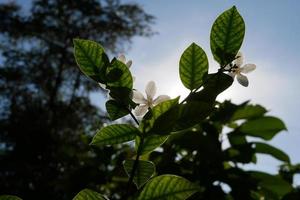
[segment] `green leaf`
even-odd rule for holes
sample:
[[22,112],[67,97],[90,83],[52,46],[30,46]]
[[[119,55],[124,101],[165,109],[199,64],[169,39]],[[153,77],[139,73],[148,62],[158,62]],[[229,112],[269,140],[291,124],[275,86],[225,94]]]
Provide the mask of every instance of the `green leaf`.
[[113,100],[110,100],[106,102],[106,109],[108,113],[111,120],[115,120],[125,116],[130,113],[129,112],[128,110],[123,107],[125,106],[120,105],[117,101]]
[[256,119],[250,120],[249,120],[242,124],[240,128],[240,131],[245,134],[251,136],[263,138],[263,139],[268,140],[272,139],[277,133],[283,130],[286,130],[285,124],[279,119],[275,117],[267,116]]
[[187,100],[188,101],[199,101],[206,102],[212,104],[214,103],[217,96],[225,90],[232,85],[233,81],[232,77],[226,74],[219,72],[217,73],[209,74],[205,77],[204,82],[203,89],[200,91],[191,95]]
[[288,155],[284,152],[283,151],[268,144],[259,142],[253,142],[254,145],[255,143],[255,148],[257,153],[261,153],[270,155],[279,160],[286,162],[290,162],[290,159]]
[[0,200],[22,200],[22,199],[16,196],[12,195],[0,195]]
[[169,134],[173,128],[176,122],[178,115],[178,103],[179,97],[177,97],[177,98],[165,101],[157,105],[150,110],[144,117],[140,126],[142,131],[143,130],[145,131],[144,132],[156,134],[161,135]]
[[250,171],[251,176],[258,181],[258,185],[264,190],[262,191],[267,191],[273,194],[272,196],[277,196],[279,200],[280,199],[286,194],[290,192],[293,188],[290,184],[282,179],[278,176],[271,175],[266,173],[255,171]]
[[213,55],[216,61],[222,66],[223,66],[231,62],[234,58],[241,46],[244,38],[245,30],[245,24],[243,19],[237,10],[235,6],[226,11],[221,14],[215,21],[212,27],[210,38],[210,44]]
[[99,44],[93,41],[80,39],[74,39],[73,42],[75,47],[75,51],[74,53],[76,61],[79,67],[84,74],[89,77],[98,82],[99,82],[103,83],[105,78],[106,68],[109,62],[107,57],[102,46]]
[[260,117],[268,111],[263,107],[259,105],[248,105],[243,107],[242,107],[237,110],[234,114],[232,118],[232,120],[246,119],[250,119]]
[[[152,177],[155,172],[155,165],[150,161],[139,160],[135,173],[133,180],[133,181],[136,185],[138,189],[142,186]],[[123,164],[125,170],[128,176],[130,176],[135,160],[125,160]]]
[[96,192],[89,189],[84,189],[80,191],[73,199],[74,200],[105,200],[105,198],[100,194]]
[[131,90],[133,87],[133,79],[130,71],[128,67],[122,62],[116,59],[114,59],[111,64],[111,65],[107,70],[107,74],[115,74],[111,76],[115,78],[112,79],[108,81],[110,82],[107,83],[109,87],[116,87],[123,88],[127,88]]
[[159,200],[157,199],[166,200],[172,200],[177,199],[184,200],[200,190],[200,188],[184,178],[178,176],[172,175],[162,175],[154,178],[149,181],[145,186],[140,194],[138,198],[138,200]]
[[[158,147],[162,145],[168,138],[168,136],[152,135],[151,135],[144,138],[143,146],[141,148],[141,155],[143,155],[151,152],[157,148]],[[140,138],[138,137],[136,137],[135,143],[135,147],[137,150],[140,144]]]
[[107,126],[98,131],[94,137],[91,143],[91,145],[108,145],[117,144],[133,140],[136,136],[136,135],[140,134],[139,130],[133,126],[128,124],[117,124],[113,125]]
[[195,125],[203,121],[213,110],[211,103],[209,103],[201,101],[190,101],[185,104],[181,104],[179,107],[179,115],[178,119],[176,123],[176,130],[181,130]]
[[205,53],[201,47],[194,43],[192,43],[184,52],[181,56],[179,66],[180,64],[179,71],[181,80],[184,86],[189,89],[192,90],[200,87],[203,81],[203,77],[208,71],[208,61],[207,57]]

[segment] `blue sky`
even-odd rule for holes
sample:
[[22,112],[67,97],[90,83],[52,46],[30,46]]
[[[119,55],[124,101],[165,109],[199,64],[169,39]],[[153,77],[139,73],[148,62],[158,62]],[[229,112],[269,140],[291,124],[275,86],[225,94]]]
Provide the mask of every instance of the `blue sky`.
[[[289,131],[280,134],[270,143],[285,150],[290,156],[293,163],[300,162],[299,148],[300,138],[300,126],[298,122],[300,91],[296,86],[300,86],[300,68],[299,64],[300,58],[300,0],[294,0],[242,0],[238,1],[226,0],[139,0],[138,3],[148,12],[156,16],[156,23],[152,28],[160,33],[150,38],[134,38],[132,46],[128,51],[124,52],[128,58],[133,60],[132,72],[136,78],[135,87],[143,92],[145,84],[150,80],[154,80],[158,87],[158,93],[167,94],[173,97],[180,95],[184,97],[188,91],[181,85],[178,72],[178,65],[180,56],[184,50],[190,43],[195,42],[205,50],[209,58],[210,64],[210,72],[217,71],[217,64],[212,58],[209,46],[210,29],[216,17],[225,10],[236,5],[246,23],[246,33],[244,42],[241,50],[244,54],[246,63],[253,63],[257,65],[257,70],[248,75],[250,83],[248,88],[241,87],[237,82],[220,96],[218,100],[230,99],[234,102],[238,103],[249,100],[256,104],[262,104],[270,111],[270,115],[278,116],[284,120]],[[277,167],[280,163],[273,159],[265,156],[259,158],[259,168],[275,173]],[[104,107],[103,97],[93,94],[92,101],[100,107]],[[29,0],[19,0],[27,8]],[[121,2],[135,2],[125,0]]]

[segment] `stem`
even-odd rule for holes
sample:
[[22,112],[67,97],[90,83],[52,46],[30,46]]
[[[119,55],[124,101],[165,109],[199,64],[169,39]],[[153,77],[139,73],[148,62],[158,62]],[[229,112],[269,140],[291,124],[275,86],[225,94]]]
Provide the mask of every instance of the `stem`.
[[131,170],[129,179],[127,183],[126,196],[125,194],[126,199],[129,195],[130,187],[133,181],[134,176],[136,171],[138,167],[139,158],[142,150],[143,142],[144,144],[144,139],[143,134],[140,138],[140,143],[138,148],[137,153],[133,166],[132,170]]
[[135,116],[133,114],[130,109],[127,108],[127,110],[128,110],[130,115],[136,123],[138,126],[139,124],[139,123]]

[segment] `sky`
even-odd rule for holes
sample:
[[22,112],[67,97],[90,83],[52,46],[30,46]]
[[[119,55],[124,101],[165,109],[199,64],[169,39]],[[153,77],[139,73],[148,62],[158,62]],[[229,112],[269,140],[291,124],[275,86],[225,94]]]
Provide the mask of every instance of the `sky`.
[[[246,24],[246,32],[244,42],[241,49],[245,57],[245,63],[253,63],[257,65],[257,69],[248,76],[250,84],[246,89],[235,81],[232,87],[219,96],[218,100],[230,99],[235,103],[240,103],[250,99],[253,104],[260,104],[266,107],[271,115],[280,117],[286,124],[288,131],[277,135],[270,143],[288,153],[293,163],[300,163],[300,153],[299,149],[300,137],[299,110],[300,90],[296,88],[300,85],[300,68],[299,64],[300,54],[300,0],[242,0],[238,1],[228,0],[130,0],[124,0],[120,2],[137,2],[149,13],[156,17],[156,22],[152,29],[159,33],[150,38],[135,37],[130,49],[125,52],[119,52],[125,54],[127,58],[133,60],[132,72],[135,77],[134,87],[143,92],[148,81],[152,80],[156,82],[158,88],[157,93],[175,97],[179,95],[183,98],[187,95],[188,90],[184,88],[180,81],[178,70],[181,53],[194,41],[205,50],[208,57],[210,66],[209,72],[217,72],[218,64],[213,60],[209,45],[210,29],[217,16],[234,5],[236,5]],[[258,166],[244,166],[248,168],[257,168],[275,173],[280,162],[267,156],[263,156],[258,159]],[[103,108],[105,103],[102,95],[94,94],[92,98],[93,103]],[[27,8],[29,0],[19,0]],[[296,182],[300,183],[299,177]]]

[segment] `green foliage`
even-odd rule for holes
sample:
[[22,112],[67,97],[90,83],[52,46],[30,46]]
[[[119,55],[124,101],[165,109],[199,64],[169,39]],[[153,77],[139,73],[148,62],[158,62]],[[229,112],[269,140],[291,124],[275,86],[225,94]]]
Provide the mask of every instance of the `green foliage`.
[[[156,148],[160,146],[167,140],[169,136],[151,135],[146,137],[145,137],[141,148],[140,150],[140,154],[143,155],[151,152],[156,149]],[[135,139],[136,145],[135,143],[136,147],[137,150],[140,145],[140,137],[136,137],[136,141]]]
[[153,134],[164,135],[168,134],[172,131],[173,127],[175,124],[178,117],[178,104],[179,96],[178,98],[165,101],[152,108],[144,117],[141,124],[140,129],[149,134]]
[[130,141],[134,139],[136,136],[140,134],[139,130],[133,126],[128,124],[117,124],[113,125],[110,125],[103,128],[98,131],[94,137],[91,143],[93,145],[108,145],[117,144]]
[[129,70],[129,68],[122,62],[116,59],[114,59],[111,64],[111,66],[107,69],[107,73],[108,75],[114,71],[114,70],[118,70],[119,74],[120,72],[119,76],[115,76],[114,79],[109,80],[107,85],[110,87],[115,88],[126,88],[130,90],[132,89],[133,85],[133,81],[131,73]]
[[232,120],[245,119],[250,119],[259,117],[266,113],[268,111],[265,108],[259,105],[248,105],[243,107],[242,107],[237,110],[234,114],[232,118]]
[[193,43],[185,50],[180,59],[179,69],[180,77],[182,82],[185,87],[191,90],[199,88],[202,84],[203,82],[203,76],[207,74],[208,70],[208,61],[207,57],[205,53],[201,47],[194,43]]
[[124,106],[120,103],[114,100],[110,100],[106,102],[106,109],[108,113],[111,120],[115,120],[125,116],[129,114],[129,112],[126,108],[126,106]]
[[[133,176],[133,181],[136,185],[138,189],[140,188],[154,175],[155,171],[155,165],[150,161],[148,161],[140,160],[137,165],[137,166],[136,170]],[[125,160],[123,164],[125,170],[128,176],[130,177],[134,164],[134,160]]]
[[89,189],[84,189],[78,193],[73,199],[74,200],[105,200],[102,195],[96,192]]
[[242,44],[244,38],[245,30],[245,25],[244,21],[242,17],[237,10],[235,6],[221,14],[215,21],[212,27],[210,38],[210,44],[213,55],[216,61],[222,66],[224,66],[232,61],[240,48]]
[[22,200],[22,199],[16,196],[10,195],[1,195],[0,198],[0,200]]
[[107,58],[105,55],[103,47],[97,43],[93,41],[80,39],[74,39],[74,47],[75,51],[74,53],[76,61],[79,67],[84,74],[89,77],[98,82],[104,83],[105,82],[104,77],[105,71],[106,73],[106,68],[108,63]]
[[263,139],[267,140],[271,140],[276,134],[283,130],[286,130],[286,126],[284,124],[279,118],[269,116],[265,116],[260,118],[247,121],[241,125],[240,130],[243,133],[250,136],[263,138]]
[[145,186],[140,194],[138,198],[138,200],[150,200],[163,199],[168,200],[179,199],[184,200],[186,199],[193,194],[201,190],[200,189],[200,188],[187,180],[181,177],[172,175],[162,175],[154,178],[149,181]]
[[288,155],[279,149],[265,143],[257,142],[252,143],[255,144],[255,149],[257,153],[269,154],[270,155],[282,161],[286,162],[290,162],[290,159]]
[[260,188],[259,188],[265,195],[266,199],[281,199],[283,196],[292,191],[292,186],[287,182],[282,179],[278,176],[276,176],[261,172],[253,171],[254,172],[250,172],[251,176],[256,180],[258,181],[258,186],[260,186]]

